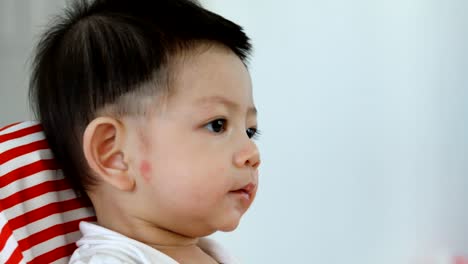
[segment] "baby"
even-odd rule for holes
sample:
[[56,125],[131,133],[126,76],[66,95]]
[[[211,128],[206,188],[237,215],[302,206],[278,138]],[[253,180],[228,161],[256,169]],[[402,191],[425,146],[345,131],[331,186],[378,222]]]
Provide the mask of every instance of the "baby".
[[259,153],[254,140],[258,133],[250,76],[246,64],[251,48],[248,38],[239,26],[203,8],[197,2],[185,0],[84,0],[73,2],[62,17],[56,19],[39,42],[33,64],[30,95],[50,145],[67,178],[82,197],[90,200],[95,208],[97,223],[79,223],[83,236],[77,243],[78,247],[69,263],[236,263],[234,258],[217,243],[204,237],[218,231],[232,231],[237,227],[242,216],[253,202],[258,186]]

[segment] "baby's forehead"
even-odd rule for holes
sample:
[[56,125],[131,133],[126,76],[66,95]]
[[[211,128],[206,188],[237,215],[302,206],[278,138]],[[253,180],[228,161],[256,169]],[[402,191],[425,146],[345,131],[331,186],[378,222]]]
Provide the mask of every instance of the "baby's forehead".
[[252,88],[250,75],[246,67],[243,63],[233,52],[218,48],[212,48],[202,53],[193,55],[192,58],[186,59],[175,65],[171,70],[171,84],[170,91],[176,95],[182,95],[189,99],[197,100],[206,97],[228,97],[234,101],[246,99],[242,97],[250,97]]
[[242,62],[234,53],[223,48],[215,47],[210,47],[209,49],[199,50],[187,54],[174,57],[172,63],[168,64],[166,68],[161,70],[155,75],[153,80],[144,85],[148,88],[139,89],[137,98],[128,97],[125,101],[124,105],[131,105],[132,108],[141,109],[148,106],[152,111],[156,111],[160,114],[167,112],[179,111],[179,109],[204,108],[212,106],[223,105],[232,108],[243,106],[252,108],[253,104],[251,83],[249,74]]

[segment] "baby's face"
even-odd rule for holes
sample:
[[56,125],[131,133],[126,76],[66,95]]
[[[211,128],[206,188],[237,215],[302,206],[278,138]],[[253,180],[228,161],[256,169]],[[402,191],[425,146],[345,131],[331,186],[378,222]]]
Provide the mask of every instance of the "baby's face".
[[140,202],[145,205],[141,218],[148,222],[178,233],[193,237],[205,236],[218,230],[230,231],[236,228],[242,216],[254,200],[258,184],[258,167],[260,162],[258,149],[252,137],[255,133],[257,122],[249,73],[239,58],[232,53],[220,48],[212,47],[207,51],[185,60],[176,77],[174,92],[167,101],[164,109],[154,115],[144,127],[141,145],[135,149],[135,158],[132,163],[138,175],[136,184]]

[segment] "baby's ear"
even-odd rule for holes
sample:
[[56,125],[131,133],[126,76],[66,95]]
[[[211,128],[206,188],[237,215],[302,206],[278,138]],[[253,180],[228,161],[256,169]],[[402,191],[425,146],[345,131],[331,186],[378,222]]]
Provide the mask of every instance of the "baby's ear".
[[130,172],[128,164],[126,160],[125,145],[127,138],[126,128],[122,123],[115,119],[108,117],[98,117],[89,124],[85,130],[83,138],[83,148],[84,154],[89,166],[99,180],[107,183],[122,191],[132,191],[135,185],[135,181]]

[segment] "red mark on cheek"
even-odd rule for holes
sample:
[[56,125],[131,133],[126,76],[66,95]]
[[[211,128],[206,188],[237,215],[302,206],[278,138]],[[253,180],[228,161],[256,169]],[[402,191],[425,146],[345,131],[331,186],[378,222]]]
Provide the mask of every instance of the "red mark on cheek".
[[140,172],[143,178],[146,182],[150,182],[151,180],[151,165],[148,161],[144,160],[143,160],[140,165]]

